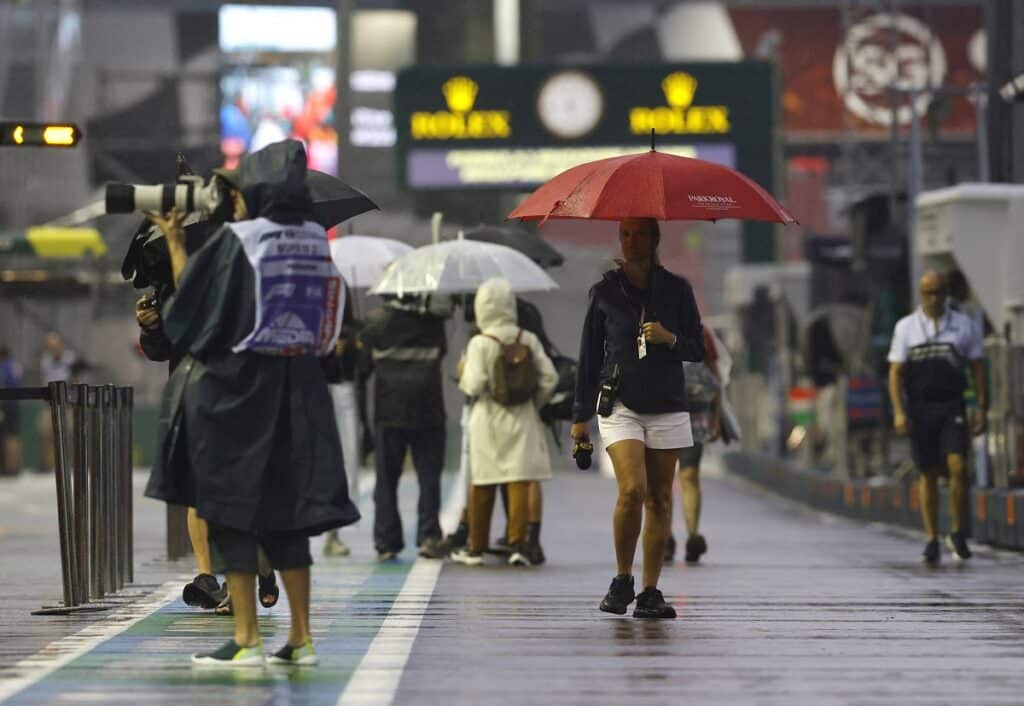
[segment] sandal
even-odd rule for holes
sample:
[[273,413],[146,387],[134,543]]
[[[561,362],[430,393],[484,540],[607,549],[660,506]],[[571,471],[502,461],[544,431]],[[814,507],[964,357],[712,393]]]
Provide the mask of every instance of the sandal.
[[279,598],[280,590],[276,582],[275,574],[272,570],[267,576],[258,575],[258,595],[260,604],[266,608],[270,608],[277,604]]
[[230,596],[228,595],[218,604],[214,610],[215,614],[222,616],[233,616],[233,605]]

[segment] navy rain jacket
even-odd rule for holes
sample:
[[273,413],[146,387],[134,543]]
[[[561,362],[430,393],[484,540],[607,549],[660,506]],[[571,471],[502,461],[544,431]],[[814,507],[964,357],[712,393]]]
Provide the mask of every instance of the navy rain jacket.
[[[602,383],[611,379],[616,363],[621,370],[617,399],[637,413],[654,414],[686,411],[685,382],[682,361],[700,362],[705,355],[701,319],[690,283],[660,266],[652,268],[648,288],[643,291],[632,286],[621,269],[611,270],[590,291],[590,301],[582,332],[573,417],[574,422],[587,422],[595,415],[598,392]],[[646,358],[638,359],[637,341],[642,312],[644,321],[658,321],[678,338],[674,346],[648,344]]]

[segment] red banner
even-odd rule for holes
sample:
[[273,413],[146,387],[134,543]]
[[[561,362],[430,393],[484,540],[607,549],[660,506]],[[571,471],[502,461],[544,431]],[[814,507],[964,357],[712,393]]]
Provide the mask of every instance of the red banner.
[[918,89],[916,105],[921,116],[932,106],[932,123],[943,133],[973,134],[975,122],[974,107],[965,96],[949,96],[942,100],[927,90],[931,86],[951,86],[963,89],[983,78],[985,54],[982,7],[964,4],[938,7],[922,5],[900,6],[899,13],[857,13],[844,33],[838,8],[779,8],[763,9],[733,8],[729,12],[746,56],[753,57],[776,50],[781,69],[784,124],[789,139],[833,139],[842,128],[846,113],[857,131],[889,131],[894,113],[900,125],[906,125],[910,118],[909,94],[903,92],[894,106],[889,86]]

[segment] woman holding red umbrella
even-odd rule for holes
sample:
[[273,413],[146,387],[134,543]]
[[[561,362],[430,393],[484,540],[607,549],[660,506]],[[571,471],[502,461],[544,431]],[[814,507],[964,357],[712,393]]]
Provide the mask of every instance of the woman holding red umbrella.
[[[652,129],[650,151],[589,162],[566,170],[540,187],[509,214],[509,218],[543,223],[550,219],[619,220],[623,261],[618,269],[608,272],[592,290],[581,345],[572,434],[578,448],[588,438],[588,422],[597,412],[601,432],[620,486],[613,521],[618,570],[600,609],[622,615],[635,597],[635,617],[674,618],[675,610],[666,604],[657,586],[670,525],[673,472],[678,451],[692,444],[682,361],[700,362],[704,356],[702,326],[690,283],[662,268],[658,262],[659,220],[719,220],[729,218],[793,224],[795,218],[758,184],[735,170],[716,163],[657,152]],[[645,507],[647,515],[643,533],[642,593],[635,596],[632,567]]]
[[[623,615],[635,598],[634,618],[673,618],[677,615],[657,588],[671,520],[672,485],[678,451],[693,444],[687,409],[682,361],[702,361],[704,352],[701,320],[690,283],[660,266],[657,254],[660,232],[656,219],[631,217],[620,222],[621,263],[592,288],[581,341],[572,433],[575,442],[585,442],[589,436],[588,423],[597,412],[601,435],[613,464],[618,484],[618,496],[612,520],[618,572],[600,606],[602,611]],[[636,596],[632,566],[643,523],[642,592]]]

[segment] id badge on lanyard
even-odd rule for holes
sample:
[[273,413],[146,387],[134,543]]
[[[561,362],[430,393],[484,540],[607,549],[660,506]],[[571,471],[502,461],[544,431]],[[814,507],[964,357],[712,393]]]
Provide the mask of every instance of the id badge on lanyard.
[[646,340],[644,335],[643,326],[645,314],[645,310],[642,306],[641,311],[639,329],[637,340],[638,358],[641,360],[645,358],[647,354],[647,347]]

